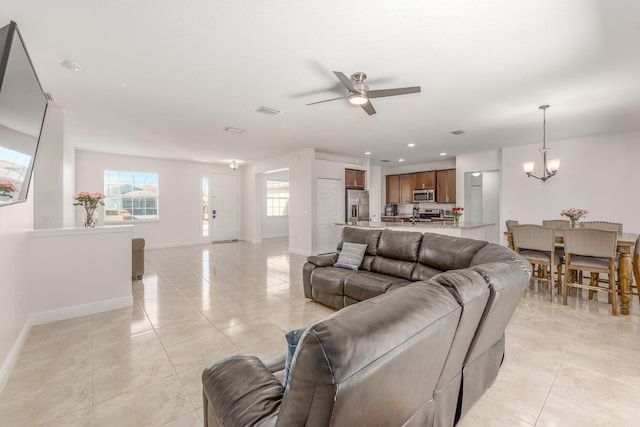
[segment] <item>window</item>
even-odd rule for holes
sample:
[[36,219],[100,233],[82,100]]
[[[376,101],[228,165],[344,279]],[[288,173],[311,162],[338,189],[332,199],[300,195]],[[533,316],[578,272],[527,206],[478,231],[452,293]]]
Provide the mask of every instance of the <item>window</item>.
[[105,170],[104,175],[105,211],[105,223],[112,223],[124,221],[146,221],[158,219],[158,174],[154,173],[136,172],[112,170]]
[[267,210],[266,212],[268,217],[284,216],[288,216],[289,186],[289,181],[271,180],[267,180],[266,190],[267,196],[266,204]]

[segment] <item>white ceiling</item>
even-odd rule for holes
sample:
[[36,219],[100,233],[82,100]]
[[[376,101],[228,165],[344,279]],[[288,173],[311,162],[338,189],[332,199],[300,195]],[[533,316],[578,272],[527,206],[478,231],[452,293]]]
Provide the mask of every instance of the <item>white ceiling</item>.
[[[66,112],[66,136],[79,149],[144,156],[215,162],[252,162],[309,147],[331,154],[362,158],[369,150],[374,164],[381,159],[417,163],[441,159],[439,152],[455,155],[513,145],[542,142],[541,104],[552,104],[547,113],[547,141],[605,133],[640,129],[640,0],[513,0],[313,1],[287,0],[254,1],[186,0],[2,0],[0,27],[12,20],[17,22],[45,91],[50,92]],[[423,93],[373,100],[377,115],[370,116],[344,99],[308,107],[304,104],[347,94],[331,71],[342,71],[348,76],[357,71],[366,71],[371,89],[420,85]],[[59,64],[66,58],[83,66],[82,72],[72,72]],[[278,117],[255,112],[261,105],[285,111]],[[242,135],[224,133],[227,126],[247,129]],[[448,132],[460,129],[467,133],[456,137]]]

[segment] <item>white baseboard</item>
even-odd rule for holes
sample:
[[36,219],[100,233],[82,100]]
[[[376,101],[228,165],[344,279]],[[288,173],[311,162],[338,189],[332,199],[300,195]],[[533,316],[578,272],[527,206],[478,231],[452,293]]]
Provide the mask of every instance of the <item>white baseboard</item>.
[[0,395],[2,393],[11,373],[17,362],[21,351],[32,326],[32,319],[30,315],[25,322],[22,329],[10,351],[0,368]]
[[88,315],[94,314],[102,312],[131,306],[133,305],[133,295],[125,297],[101,301],[93,303],[63,308],[54,310],[32,313],[30,317],[31,323],[32,325],[36,325]]
[[299,249],[291,247],[288,247],[288,252],[304,256],[310,256],[313,254],[310,252]]
[[262,239],[268,239],[281,238],[285,238],[289,236],[289,234],[287,233],[278,233],[274,234],[266,234],[262,235]]

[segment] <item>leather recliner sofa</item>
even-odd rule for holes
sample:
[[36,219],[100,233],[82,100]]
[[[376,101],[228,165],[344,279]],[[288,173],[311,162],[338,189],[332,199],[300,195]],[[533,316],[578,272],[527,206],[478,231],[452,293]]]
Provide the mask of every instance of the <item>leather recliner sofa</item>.
[[[284,365],[284,354],[264,362],[253,356],[236,355],[221,359],[203,371],[204,426],[300,426],[359,425],[452,426],[464,415],[496,378],[504,353],[504,331],[529,281],[532,268],[528,262],[507,248],[498,245],[443,236],[448,243],[439,248],[443,260],[458,250],[459,256],[447,263],[471,265],[435,274],[427,280],[411,281],[404,272],[403,282],[396,281],[381,293],[354,304],[349,301],[348,306],[309,327],[300,340],[293,359],[287,388],[283,389],[280,372]],[[395,235],[393,242],[416,239],[412,232],[407,235]],[[426,246],[420,251],[424,257],[438,258]],[[390,253],[391,249],[377,246],[377,252],[369,257]],[[353,230],[345,230],[342,240],[353,238]],[[358,239],[372,237],[357,230]],[[390,263],[399,271],[407,264]],[[425,266],[426,275],[436,267]],[[366,261],[374,268],[375,258]],[[388,273],[392,267],[378,267]],[[379,233],[383,246],[388,243]],[[409,277],[414,277],[415,264]],[[392,258],[403,263],[404,259]]]

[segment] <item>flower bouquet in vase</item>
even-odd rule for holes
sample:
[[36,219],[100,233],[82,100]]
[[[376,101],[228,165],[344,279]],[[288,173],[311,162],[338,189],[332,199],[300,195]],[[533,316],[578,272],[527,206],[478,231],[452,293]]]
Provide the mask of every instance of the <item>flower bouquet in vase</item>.
[[452,213],[454,220],[454,226],[458,226],[459,224],[460,218],[463,214],[464,207],[453,207],[452,209]]
[[562,216],[568,217],[571,223],[571,228],[576,228],[579,226],[579,222],[580,218],[584,217],[589,211],[582,209],[571,208],[567,210],[562,210],[560,214]]
[[98,218],[95,211],[98,206],[104,206],[104,201],[105,195],[98,192],[81,192],[73,196],[75,201],[72,205],[77,206],[83,206],[85,210],[85,214],[83,217],[83,224],[85,228],[93,228],[96,226]]

